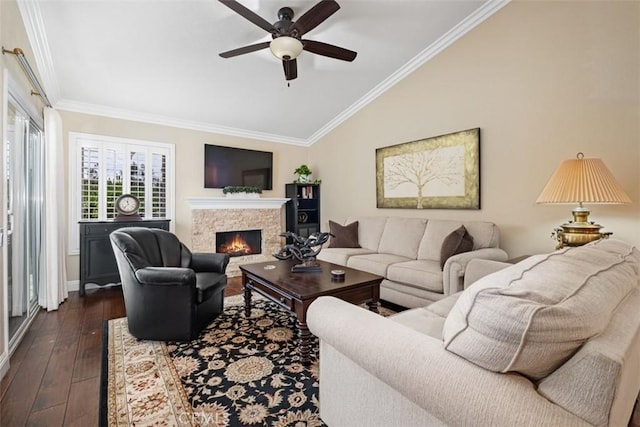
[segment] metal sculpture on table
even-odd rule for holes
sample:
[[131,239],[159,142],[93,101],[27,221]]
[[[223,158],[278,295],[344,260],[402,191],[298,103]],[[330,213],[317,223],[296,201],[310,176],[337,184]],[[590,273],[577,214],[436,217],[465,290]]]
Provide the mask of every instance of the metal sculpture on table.
[[287,244],[277,253],[272,255],[277,259],[284,260],[294,258],[302,262],[302,264],[297,264],[292,267],[292,272],[317,272],[321,271],[321,267],[315,258],[320,252],[324,243],[326,243],[331,235],[330,233],[314,233],[307,237],[302,237],[290,232],[280,233],[280,237],[284,237],[292,243]]

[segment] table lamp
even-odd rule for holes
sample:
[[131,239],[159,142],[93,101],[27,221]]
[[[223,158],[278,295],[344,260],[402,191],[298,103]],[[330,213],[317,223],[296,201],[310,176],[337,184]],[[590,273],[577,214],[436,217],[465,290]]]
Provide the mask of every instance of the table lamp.
[[572,211],[573,220],[561,225],[555,229],[553,235],[558,241],[557,249],[567,246],[579,246],[613,234],[600,232],[601,225],[588,221],[589,209],[583,206],[583,203],[606,204],[618,204],[631,203],[630,199],[600,158],[585,158],[583,153],[579,152],[576,159],[566,160],[555,171],[538,197],[536,203],[552,204],[579,203]]

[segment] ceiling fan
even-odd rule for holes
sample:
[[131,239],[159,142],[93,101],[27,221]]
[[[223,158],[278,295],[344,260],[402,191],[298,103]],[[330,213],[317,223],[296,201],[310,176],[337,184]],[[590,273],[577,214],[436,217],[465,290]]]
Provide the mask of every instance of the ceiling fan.
[[286,81],[297,79],[297,64],[296,59],[303,50],[316,54],[351,62],[355,59],[357,53],[341,47],[317,41],[302,39],[302,36],[316,27],[341,8],[335,0],[322,0],[306,12],[296,21],[292,21],[294,13],[290,7],[282,7],[278,12],[278,21],[272,24],[235,0],[218,0],[222,3],[243,17],[272,35],[272,40],[242,47],[218,54],[225,59],[256,51],[269,47],[274,55],[282,60]]

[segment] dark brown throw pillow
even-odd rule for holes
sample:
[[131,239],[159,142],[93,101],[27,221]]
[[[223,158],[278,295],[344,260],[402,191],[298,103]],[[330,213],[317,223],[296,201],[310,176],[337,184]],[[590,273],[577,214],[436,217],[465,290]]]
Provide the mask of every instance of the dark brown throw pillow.
[[471,251],[473,248],[473,237],[469,234],[464,226],[461,226],[449,234],[444,240],[441,249],[441,253],[440,264],[442,270],[445,263],[449,257],[461,253]]
[[329,223],[330,232],[332,235],[329,242],[328,248],[359,248],[361,247],[358,242],[358,220],[352,223],[344,226],[330,220]]

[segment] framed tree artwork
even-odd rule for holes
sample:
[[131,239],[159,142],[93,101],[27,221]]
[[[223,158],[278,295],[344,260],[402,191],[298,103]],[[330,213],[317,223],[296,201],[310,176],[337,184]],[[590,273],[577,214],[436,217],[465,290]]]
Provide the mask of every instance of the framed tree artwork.
[[376,149],[376,191],[378,208],[439,209],[480,209],[480,129],[477,128]]

